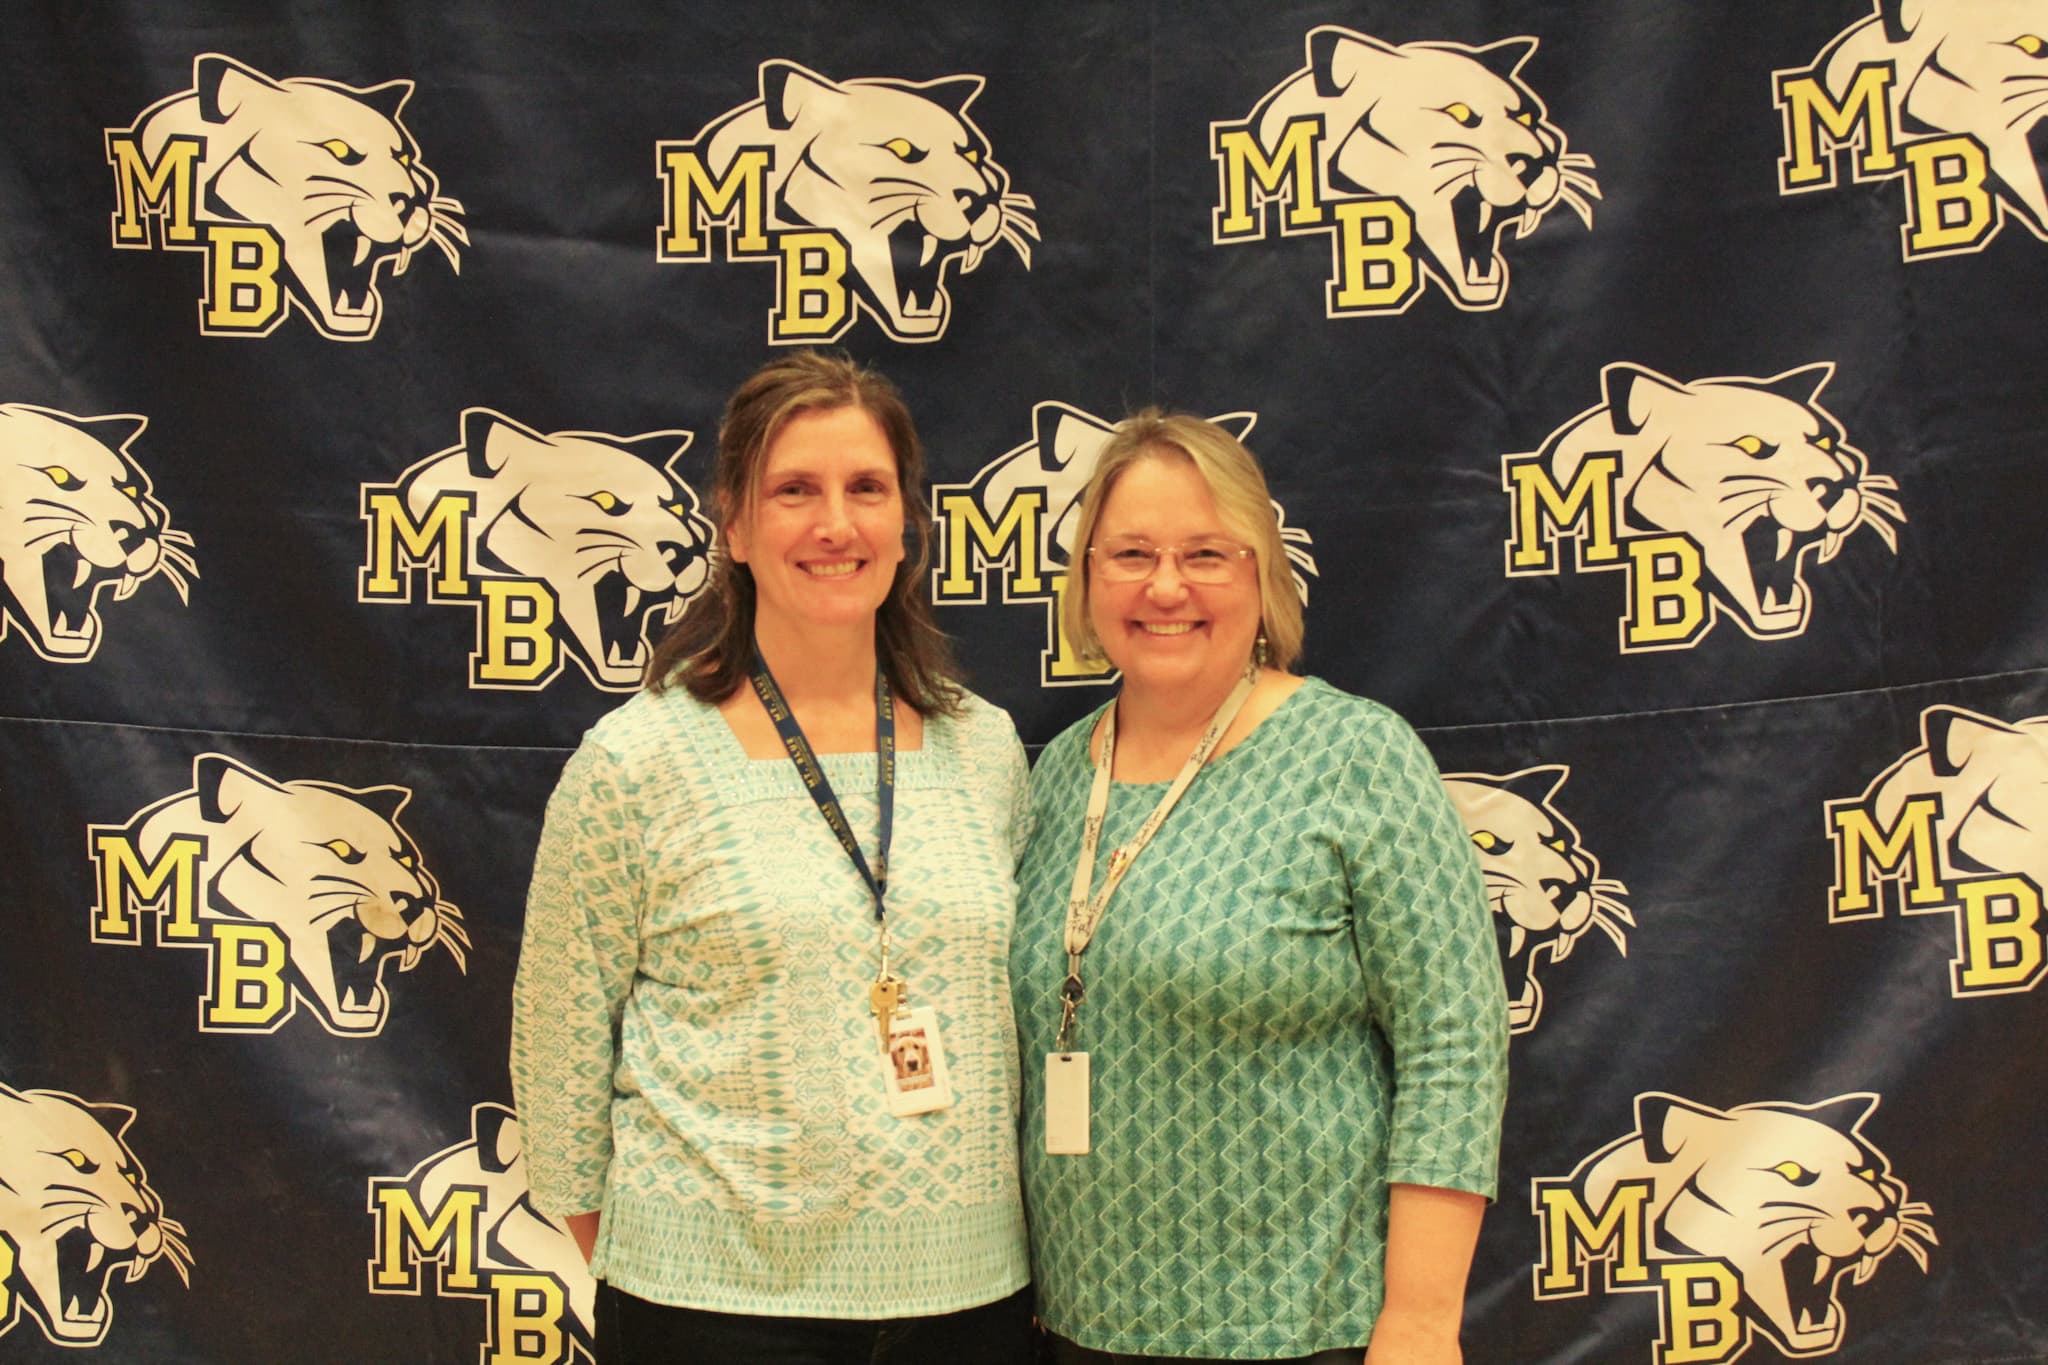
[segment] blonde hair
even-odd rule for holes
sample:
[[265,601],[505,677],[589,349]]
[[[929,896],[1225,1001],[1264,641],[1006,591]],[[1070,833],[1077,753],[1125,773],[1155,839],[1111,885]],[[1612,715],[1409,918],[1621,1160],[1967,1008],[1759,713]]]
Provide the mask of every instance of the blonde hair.
[[1068,640],[1092,665],[1107,662],[1089,618],[1090,575],[1087,557],[1103,506],[1118,480],[1135,464],[1147,458],[1182,459],[1203,479],[1225,527],[1254,551],[1260,602],[1261,630],[1267,640],[1266,663],[1288,671],[1300,656],[1305,630],[1304,614],[1280,531],[1279,520],[1259,463],[1246,447],[1218,423],[1148,407],[1120,423],[1101,453],[1079,505],[1067,588],[1060,608],[1060,624]]

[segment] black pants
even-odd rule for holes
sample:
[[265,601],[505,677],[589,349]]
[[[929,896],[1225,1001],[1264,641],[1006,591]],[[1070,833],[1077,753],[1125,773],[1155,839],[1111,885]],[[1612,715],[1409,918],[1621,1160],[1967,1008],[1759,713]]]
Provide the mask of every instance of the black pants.
[[[1078,1344],[1055,1334],[1051,1337],[1056,1365],[1198,1365],[1213,1358],[1173,1357],[1098,1351]],[[1314,1355],[1262,1362],[1261,1365],[1359,1365],[1364,1355],[1364,1347],[1349,1349],[1336,1349],[1319,1352]]]
[[1035,1358],[1036,1338],[1029,1288],[993,1303],[949,1314],[879,1320],[795,1318],[722,1313],[653,1303],[598,1282],[595,1306],[596,1365],[1030,1365]]

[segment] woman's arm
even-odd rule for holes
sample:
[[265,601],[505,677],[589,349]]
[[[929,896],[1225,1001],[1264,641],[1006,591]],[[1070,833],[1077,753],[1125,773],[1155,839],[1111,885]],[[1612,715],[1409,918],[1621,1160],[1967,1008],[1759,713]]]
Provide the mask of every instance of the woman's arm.
[[569,761],[550,801],[530,890],[513,996],[510,1068],[530,1189],[537,1207],[552,1214],[567,1209],[591,1219],[602,1201],[612,1152],[610,1113],[616,1032],[638,955],[637,926],[642,883],[640,818],[619,763],[600,746],[588,740]]
[[1499,951],[1477,858],[1426,749],[1406,725],[1392,717],[1355,761],[1360,819],[1371,834],[1353,867],[1354,925],[1374,1014],[1392,1050],[1394,1088],[1388,1170],[1388,1234],[1383,1303],[1367,1359],[1374,1365],[1457,1365],[1464,1292],[1485,1203],[1495,1188],[1509,1036]]
[[1461,1365],[1462,1357],[1458,1341],[1466,1282],[1486,1201],[1482,1196],[1462,1191],[1397,1183],[1390,1187],[1384,1299],[1365,1360],[1367,1365]]

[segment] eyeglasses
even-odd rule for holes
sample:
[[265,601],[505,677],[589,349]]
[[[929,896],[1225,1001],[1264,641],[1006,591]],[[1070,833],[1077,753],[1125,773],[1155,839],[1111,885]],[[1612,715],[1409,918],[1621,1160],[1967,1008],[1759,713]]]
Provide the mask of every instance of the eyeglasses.
[[1146,582],[1157,570],[1163,556],[1173,556],[1179,575],[1189,582],[1210,585],[1226,584],[1234,580],[1239,562],[1255,554],[1253,549],[1225,539],[1195,539],[1176,546],[1157,546],[1140,542],[1120,542],[1088,548],[1088,555],[1106,582]]

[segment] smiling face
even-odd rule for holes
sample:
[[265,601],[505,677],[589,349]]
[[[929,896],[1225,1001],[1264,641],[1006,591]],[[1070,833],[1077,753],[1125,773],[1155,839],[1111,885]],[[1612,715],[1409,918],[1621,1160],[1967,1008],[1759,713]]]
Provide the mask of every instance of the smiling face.
[[[1192,584],[1182,576],[1177,555],[1162,555],[1151,578],[1133,583],[1111,581],[1090,563],[1088,618],[1108,660],[1123,673],[1127,689],[1186,689],[1220,699],[1249,663],[1261,616],[1257,568],[1250,558],[1234,560],[1228,583]],[[1224,523],[1207,483],[1189,460],[1174,453],[1148,454],[1123,472],[1105,498],[1091,538],[1097,562],[1118,545],[1180,546],[1199,539],[1246,544],[1245,536]]]
[[771,637],[856,626],[871,629],[877,611],[887,597],[904,556],[904,509],[896,457],[879,425],[864,409],[848,406],[802,412],[786,421],[769,446],[745,512],[724,529],[732,560],[748,566],[756,589],[756,632]]

